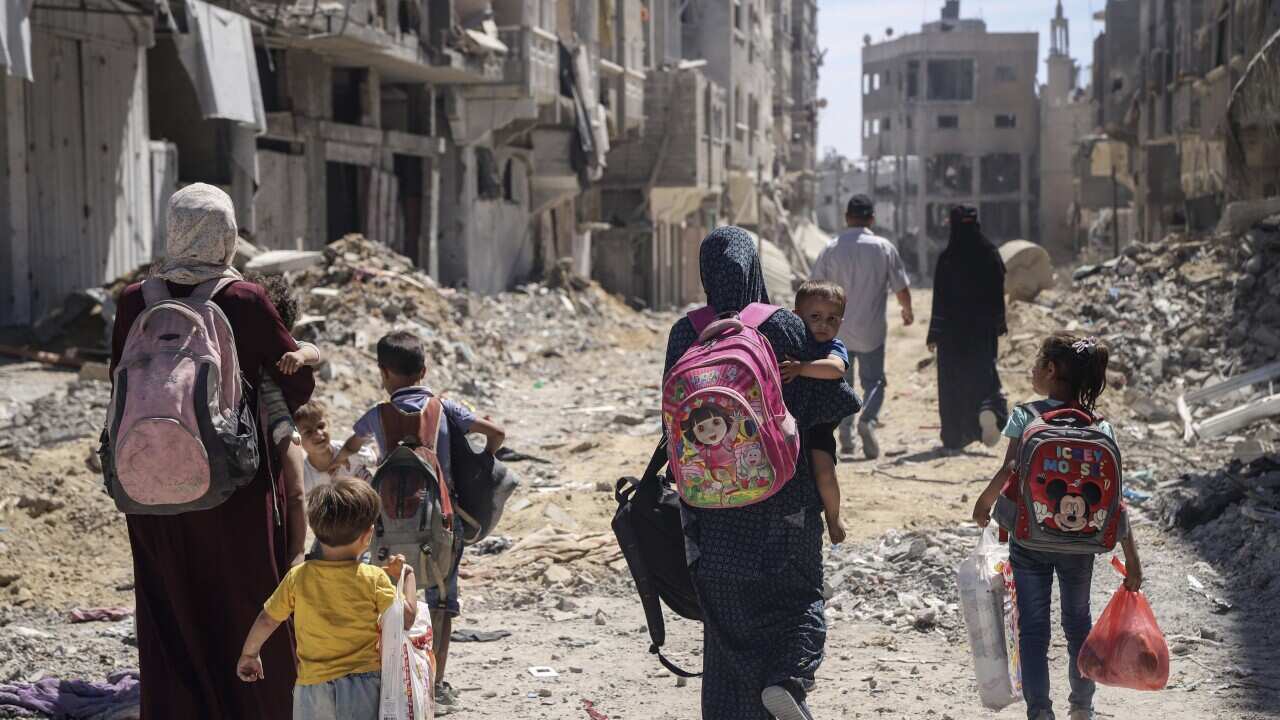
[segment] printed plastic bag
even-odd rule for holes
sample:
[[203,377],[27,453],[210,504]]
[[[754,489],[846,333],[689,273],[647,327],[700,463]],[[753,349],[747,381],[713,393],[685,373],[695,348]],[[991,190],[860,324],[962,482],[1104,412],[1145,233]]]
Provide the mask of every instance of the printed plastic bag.
[[1017,600],[1018,596],[1011,562],[1006,559],[1000,567],[1005,591],[1002,605],[1007,666],[1011,686],[1020,700],[1022,696],[1022,688],[1020,658],[1020,621]]
[[998,542],[996,525],[987,526],[975,550],[956,568],[960,600],[974,658],[980,699],[985,708],[998,710],[1021,700],[1021,689],[1016,656],[1010,657],[1006,641],[1008,624],[1006,609],[1009,600],[1003,571],[1009,565],[1007,547]]
[[428,720],[435,715],[434,688],[435,660],[432,654],[433,633],[429,609],[424,603],[418,602],[415,622],[410,630],[404,631],[404,604],[403,585],[406,570],[402,570],[396,589],[396,599],[381,618],[382,673],[379,720]]
[[[1078,664],[1081,674],[1102,684],[1139,690],[1160,690],[1166,686],[1170,669],[1170,659],[1167,645],[1145,596],[1140,592],[1129,591],[1121,584],[1088,636],[1078,658]],[[1124,566],[1114,556],[1111,563],[1124,575]]]

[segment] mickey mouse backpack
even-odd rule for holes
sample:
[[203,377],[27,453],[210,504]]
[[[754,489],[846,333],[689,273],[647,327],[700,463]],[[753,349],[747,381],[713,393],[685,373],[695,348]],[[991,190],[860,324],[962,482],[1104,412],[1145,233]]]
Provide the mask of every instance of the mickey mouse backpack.
[[667,438],[670,473],[681,499],[690,506],[704,508],[735,508],[760,502],[779,492],[795,473],[799,447],[797,427],[782,398],[780,371],[771,346],[758,328],[780,308],[754,302],[736,316],[718,319],[713,308],[704,307],[688,314],[699,340],[679,359],[663,379],[662,416]]
[[1099,427],[1099,418],[1079,408],[1068,406],[1050,409],[1042,402],[1023,406],[1035,416],[1024,430],[1018,455],[1016,474],[1006,484],[994,507],[993,516],[1002,529],[1002,536],[1009,532],[1025,548],[1039,551],[1090,554],[1099,554],[1112,551],[1122,531],[1123,505],[1121,454],[1116,442]]

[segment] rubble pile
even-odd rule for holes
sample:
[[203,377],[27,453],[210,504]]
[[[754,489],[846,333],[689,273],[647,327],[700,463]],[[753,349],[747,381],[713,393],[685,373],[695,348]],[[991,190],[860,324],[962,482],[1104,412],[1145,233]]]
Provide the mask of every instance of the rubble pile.
[[455,387],[472,396],[488,395],[488,385],[514,367],[535,369],[541,361],[611,346],[616,333],[642,327],[659,330],[654,321],[634,312],[594,283],[558,270],[549,276],[549,284],[532,283],[496,296],[482,296],[466,291],[440,287],[407,259],[384,245],[354,234],[328,245],[321,263],[292,278],[305,308],[295,333],[324,347],[350,347],[371,357],[380,336],[395,329],[411,330],[423,338],[428,352],[432,382],[442,387]]
[[1232,587],[1237,595],[1280,607],[1280,460],[1265,456],[1249,464],[1235,463],[1215,472],[1186,474],[1169,483],[1163,492],[1154,497],[1155,506],[1164,525],[1187,532],[1186,537],[1211,566],[1232,577]]
[[35,449],[74,439],[96,436],[102,429],[110,399],[109,385],[102,381],[82,380],[73,383],[64,389],[50,393],[31,402],[0,407],[0,455],[16,458],[23,461],[28,460]]
[[889,530],[875,543],[858,547],[835,546],[826,560],[826,594],[829,620],[851,619],[860,622],[877,621],[896,629],[939,630],[958,639],[964,631],[962,619],[959,613],[955,568],[977,542],[980,531],[975,525],[914,531]]
[[1057,298],[1057,307],[1078,307],[1081,324],[1108,340],[1113,349],[1112,363],[1133,384],[1150,389],[1181,378],[1189,386],[1198,386],[1213,376],[1225,377],[1280,357],[1280,272],[1280,216],[1274,216],[1259,223],[1239,237],[1193,239],[1171,234],[1158,243],[1129,245],[1119,257],[1102,264],[1081,266],[1074,272],[1072,290]]

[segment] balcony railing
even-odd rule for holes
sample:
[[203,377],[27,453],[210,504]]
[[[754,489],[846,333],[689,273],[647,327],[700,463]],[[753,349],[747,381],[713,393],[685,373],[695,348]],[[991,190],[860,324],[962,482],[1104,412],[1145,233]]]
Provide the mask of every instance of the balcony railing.
[[559,94],[559,50],[556,36],[540,28],[527,26],[509,26],[499,28],[499,38],[508,48],[503,71],[503,83],[519,86],[524,94],[533,96],[539,103],[552,102]]

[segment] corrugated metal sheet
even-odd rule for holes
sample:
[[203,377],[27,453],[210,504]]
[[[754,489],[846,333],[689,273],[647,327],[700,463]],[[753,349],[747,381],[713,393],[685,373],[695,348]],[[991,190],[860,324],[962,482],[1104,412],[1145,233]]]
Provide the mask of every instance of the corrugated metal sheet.
[[[33,63],[39,80],[28,86],[26,128],[30,153],[28,173],[33,319],[57,306],[70,291],[100,284],[151,260],[153,228],[146,86],[142,47],[54,34],[38,26],[33,35]],[[85,21],[96,29],[97,18]]]

